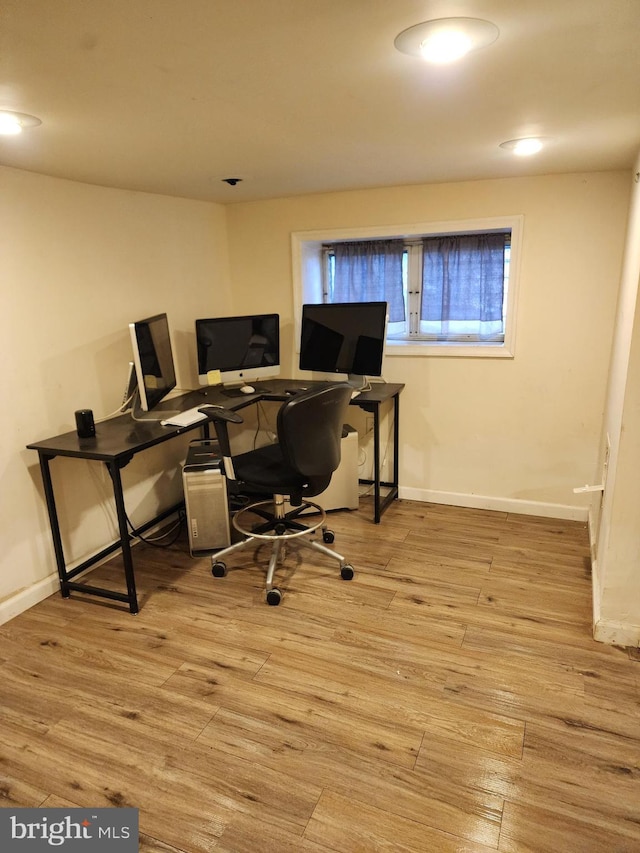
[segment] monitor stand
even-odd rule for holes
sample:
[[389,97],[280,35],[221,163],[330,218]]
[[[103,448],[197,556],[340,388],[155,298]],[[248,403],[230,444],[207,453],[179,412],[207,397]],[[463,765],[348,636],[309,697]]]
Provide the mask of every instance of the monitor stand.
[[132,419],[137,422],[154,422],[159,423],[163,420],[173,417],[181,413],[179,410],[174,410],[158,408],[148,412],[141,408],[138,390],[136,390],[130,410]]
[[348,374],[347,382],[350,386],[356,390],[361,391],[365,390],[368,386],[368,384],[366,376],[355,374]]

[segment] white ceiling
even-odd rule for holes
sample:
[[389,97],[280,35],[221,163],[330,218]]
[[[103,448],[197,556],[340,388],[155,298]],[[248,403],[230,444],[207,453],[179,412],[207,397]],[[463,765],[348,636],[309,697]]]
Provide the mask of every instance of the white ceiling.
[[[640,147],[640,0],[292,0],[0,0],[0,107],[39,116],[43,124],[16,137],[0,137],[0,164],[96,184],[226,203],[336,190],[551,173],[630,168]],[[427,19],[460,15],[483,18],[499,26],[499,40],[453,66],[430,66],[393,48],[398,32]],[[551,137],[552,143],[536,158],[518,158],[498,147],[503,140],[535,134]],[[244,178],[235,188],[221,182],[224,177]]]

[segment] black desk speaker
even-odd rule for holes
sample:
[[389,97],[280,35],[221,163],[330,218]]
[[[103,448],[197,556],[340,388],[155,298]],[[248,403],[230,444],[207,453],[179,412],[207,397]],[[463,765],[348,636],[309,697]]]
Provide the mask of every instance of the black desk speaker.
[[93,413],[91,409],[83,409],[75,411],[75,418],[78,438],[88,438],[95,437],[96,431]]

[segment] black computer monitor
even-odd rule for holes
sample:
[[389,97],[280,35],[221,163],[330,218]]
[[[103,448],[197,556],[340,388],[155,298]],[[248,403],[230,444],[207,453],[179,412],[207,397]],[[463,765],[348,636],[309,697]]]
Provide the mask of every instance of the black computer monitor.
[[232,395],[250,387],[251,382],[280,375],[279,314],[256,314],[254,315],[200,319],[195,320],[199,384],[204,385],[222,383],[227,386],[224,392]]
[[129,324],[133,353],[133,361],[137,383],[137,391],[140,408],[147,413],[158,405],[176,386],[176,376],[167,316],[163,313]]
[[366,387],[366,376],[381,376],[386,329],[387,303],[382,301],[370,302],[306,304],[302,306],[302,320],[299,369],[329,373],[343,373],[348,375],[348,382],[358,389]]

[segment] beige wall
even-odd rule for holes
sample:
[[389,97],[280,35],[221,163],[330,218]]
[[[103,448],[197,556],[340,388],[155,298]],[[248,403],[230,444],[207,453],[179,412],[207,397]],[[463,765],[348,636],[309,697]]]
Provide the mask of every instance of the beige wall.
[[[18,608],[50,586],[58,588],[36,452],[24,449],[28,443],[75,428],[74,410],[84,407],[92,408],[97,419],[120,406],[131,352],[127,323],[164,310],[168,313],[175,345],[179,384],[192,388],[196,380],[192,321],[197,314],[231,311],[224,209],[220,206],[89,186],[0,167],[0,217],[2,310],[0,314],[0,347],[3,355],[2,396],[6,409],[0,453],[2,461],[0,579],[0,605]],[[72,563],[112,540],[115,527],[110,485],[103,465],[78,460],[56,459],[52,464],[65,546]],[[135,524],[150,519],[159,505],[168,506],[182,494],[176,465],[182,456],[181,447],[172,447],[167,460],[158,449],[140,455],[123,471],[128,509]]]
[[285,347],[290,366],[295,366],[291,254],[291,232],[366,226],[383,226],[523,214],[524,225],[515,359],[494,359],[387,357],[383,371],[387,380],[407,383],[401,399],[401,495],[416,498],[585,518],[588,498],[573,495],[572,487],[593,481],[597,460],[629,196],[628,177],[625,173],[594,173],[348,192],[233,205],[228,210],[229,246],[235,304],[281,312]]

